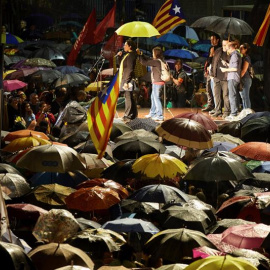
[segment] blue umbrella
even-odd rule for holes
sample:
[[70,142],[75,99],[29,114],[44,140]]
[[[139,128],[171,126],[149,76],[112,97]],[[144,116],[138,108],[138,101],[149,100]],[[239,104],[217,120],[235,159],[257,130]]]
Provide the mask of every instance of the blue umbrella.
[[126,218],[122,219],[118,219],[111,221],[106,222],[102,227],[102,228],[111,230],[117,232],[121,233],[124,232],[131,232],[150,233],[155,234],[159,232],[159,229],[150,222],[139,219],[133,218]]
[[59,66],[55,68],[55,69],[59,71],[63,74],[78,73],[84,74],[85,75],[84,71],[83,70],[78,68],[74,66],[70,66],[66,65],[67,66]]
[[61,173],[45,172],[37,173],[33,176],[30,179],[31,186],[35,187],[40,185],[51,184],[57,183],[58,184],[69,187],[74,187],[83,182],[89,179],[88,178],[88,177],[82,173],[78,171],[73,172]]
[[181,36],[182,36],[188,39],[199,40],[199,38],[197,34],[194,29],[188,26],[182,25],[178,25],[180,26],[177,26],[169,32],[172,32],[180,35]]
[[265,161],[260,164],[262,165],[260,165],[253,170],[252,172],[261,173],[270,173],[270,161]]
[[176,49],[171,49],[173,50],[168,50],[164,52],[165,57],[166,56],[182,58],[189,59],[193,59],[199,56],[198,55],[196,52],[188,51],[190,50]]
[[182,37],[178,35],[172,33],[168,33],[164,35],[159,38],[157,38],[157,41],[163,43],[163,42],[166,43],[172,43],[176,44],[180,46],[183,46],[188,47],[189,45],[186,40]]
[[192,48],[193,50],[205,52],[209,52],[209,48],[210,49],[212,45],[210,44],[201,44],[203,43],[199,44],[197,43],[193,45]]
[[223,142],[215,141],[214,143],[214,147],[211,148],[207,150],[211,152],[224,151],[229,151],[237,146],[237,144],[235,144],[227,142]]

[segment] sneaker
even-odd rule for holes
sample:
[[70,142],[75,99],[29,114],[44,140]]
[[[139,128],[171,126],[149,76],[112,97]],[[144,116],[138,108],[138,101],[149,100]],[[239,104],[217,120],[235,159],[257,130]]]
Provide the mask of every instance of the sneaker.
[[213,114],[216,113],[215,109],[211,110],[213,111],[209,111],[209,114]]
[[230,115],[224,118],[226,119],[224,120],[229,121],[236,121],[237,119],[237,117],[232,115]]
[[149,114],[144,116],[146,117],[144,118],[151,118],[154,117]]
[[164,118],[157,117],[153,117],[152,120],[157,121],[164,121]]

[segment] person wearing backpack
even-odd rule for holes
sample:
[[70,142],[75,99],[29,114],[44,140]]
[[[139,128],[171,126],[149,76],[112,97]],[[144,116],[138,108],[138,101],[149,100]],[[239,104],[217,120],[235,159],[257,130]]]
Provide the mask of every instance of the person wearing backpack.
[[243,109],[246,109],[251,108],[251,103],[249,95],[251,86],[252,84],[252,79],[251,75],[249,71],[251,68],[251,60],[249,54],[250,48],[249,44],[245,43],[243,43],[240,47],[240,52],[243,56],[242,61],[242,67],[240,77],[241,75],[241,82],[243,87],[242,88],[240,92],[239,91],[242,101]]
[[165,64],[163,58],[163,53],[161,48],[160,47],[157,47],[153,48],[152,53],[153,57],[148,57],[142,54],[138,48],[137,51],[139,60],[143,65],[152,67],[151,68],[152,92],[151,95],[151,106],[149,114],[144,117],[148,118],[151,118],[156,121],[163,121],[164,119],[161,100],[160,99],[160,94],[161,90],[165,83],[161,78],[162,74],[162,64]]
[[183,63],[181,59],[177,59],[175,63],[175,69],[174,73],[171,77],[171,78],[173,82],[173,107],[182,108],[186,106],[187,92],[187,83],[188,77],[186,73],[183,69],[183,67],[182,69]]

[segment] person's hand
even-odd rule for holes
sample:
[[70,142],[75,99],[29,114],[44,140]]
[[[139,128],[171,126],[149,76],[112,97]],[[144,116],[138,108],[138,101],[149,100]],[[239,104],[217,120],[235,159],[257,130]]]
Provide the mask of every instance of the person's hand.
[[221,61],[224,66],[228,66],[228,64],[225,60],[221,60]]
[[121,51],[120,51],[115,55],[120,56],[122,56],[123,52]]
[[137,48],[136,51],[138,55],[139,55],[143,54],[141,53],[139,48]]

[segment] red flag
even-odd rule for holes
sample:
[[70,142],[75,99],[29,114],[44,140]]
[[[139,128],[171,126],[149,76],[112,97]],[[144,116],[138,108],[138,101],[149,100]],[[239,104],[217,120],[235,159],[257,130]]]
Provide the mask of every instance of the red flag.
[[115,16],[116,8],[116,4],[115,2],[113,7],[106,16],[99,24],[94,32],[94,44],[96,44],[102,42],[103,40],[107,29],[111,27],[115,27]]
[[95,7],[89,16],[87,21],[84,26],[71,51],[68,57],[67,61],[67,65],[71,65],[72,66],[75,64],[77,57],[78,54],[82,45],[85,44],[94,44],[94,37],[93,32],[95,31],[96,25],[96,12]]
[[102,50],[102,54],[104,57],[106,59],[110,61],[110,65],[112,68],[113,64],[113,57],[115,56],[119,49],[121,49],[123,46],[123,36],[120,36],[115,33],[114,33],[108,41],[107,41]]

